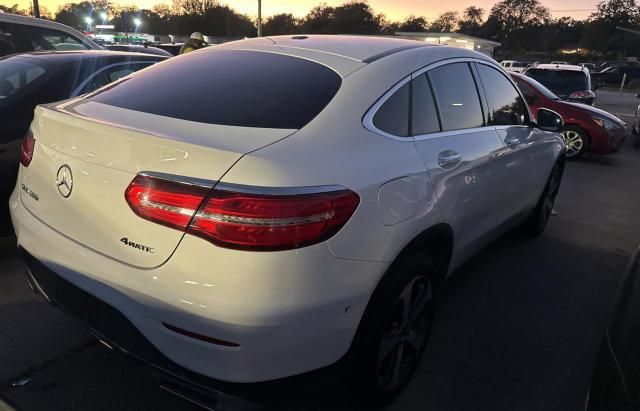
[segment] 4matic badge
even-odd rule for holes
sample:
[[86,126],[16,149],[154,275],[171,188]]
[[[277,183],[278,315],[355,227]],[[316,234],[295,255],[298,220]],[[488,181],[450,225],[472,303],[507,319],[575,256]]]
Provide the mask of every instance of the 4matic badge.
[[138,243],[134,242],[130,240],[126,237],[120,238],[120,242],[130,247],[149,253],[154,253],[154,248]]

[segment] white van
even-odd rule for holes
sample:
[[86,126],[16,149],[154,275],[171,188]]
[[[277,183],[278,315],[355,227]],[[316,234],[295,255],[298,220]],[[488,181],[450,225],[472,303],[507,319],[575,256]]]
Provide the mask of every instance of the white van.
[[521,62],[512,60],[505,60],[500,63],[500,64],[505,70],[510,71],[521,73],[523,73],[526,69],[527,68],[525,64]]

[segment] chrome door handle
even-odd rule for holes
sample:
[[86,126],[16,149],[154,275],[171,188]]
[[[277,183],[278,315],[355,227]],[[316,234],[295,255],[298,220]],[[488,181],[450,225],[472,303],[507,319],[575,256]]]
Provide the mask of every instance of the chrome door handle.
[[506,137],[505,139],[505,143],[507,146],[511,146],[516,145],[520,143],[520,139],[512,136],[513,137]]
[[462,160],[462,156],[458,153],[453,151],[443,151],[438,156],[438,165],[443,168],[448,167],[454,165],[458,163]]

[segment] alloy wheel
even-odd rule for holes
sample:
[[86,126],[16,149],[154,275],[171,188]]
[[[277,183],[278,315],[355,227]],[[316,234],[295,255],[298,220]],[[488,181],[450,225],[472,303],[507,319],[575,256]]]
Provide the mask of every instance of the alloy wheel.
[[422,349],[429,333],[428,314],[433,308],[433,293],[431,284],[427,276],[417,276],[406,286],[395,302],[391,317],[385,329],[378,353],[378,363],[377,367],[378,379],[381,388],[386,391],[391,391],[399,387],[408,379],[418,363]]
[[577,132],[573,130],[566,130],[561,133],[566,145],[566,154],[568,158],[576,156],[581,152],[584,147],[584,140],[582,136]]

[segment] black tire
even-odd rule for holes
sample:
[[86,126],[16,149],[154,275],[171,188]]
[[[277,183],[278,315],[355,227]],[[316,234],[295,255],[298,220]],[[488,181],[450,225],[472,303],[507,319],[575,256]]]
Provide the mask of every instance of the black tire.
[[561,167],[559,164],[555,164],[552,170],[544,190],[532,215],[524,224],[523,227],[526,233],[532,237],[537,237],[543,233],[547,225],[554,207],[556,197],[559,190],[563,172]]
[[568,125],[562,128],[561,134],[565,142],[567,149],[566,156],[567,160],[577,160],[590,150],[590,139],[588,133],[580,127],[571,125]]
[[[419,362],[430,335],[436,305],[435,300],[437,285],[435,267],[431,258],[425,255],[415,254],[399,260],[385,276],[374,293],[364,315],[354,343],[354,367],[351,377],[351,381],[358,395],[358,399],[370,408],[375,408],[385,405],[397,395],[408,383]],[[405,313],[405,304],[409,309]]]

